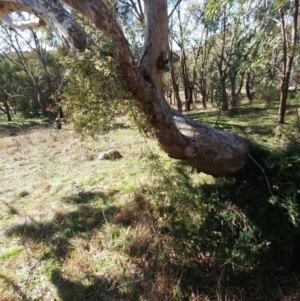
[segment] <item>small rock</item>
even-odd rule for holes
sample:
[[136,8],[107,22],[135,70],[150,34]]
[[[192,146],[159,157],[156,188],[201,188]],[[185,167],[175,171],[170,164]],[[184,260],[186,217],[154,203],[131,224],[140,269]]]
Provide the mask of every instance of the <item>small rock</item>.
[[109,150],[102,152],[99,154],[97,160],[112,160],[121,159],[122,157],[122,155],[115,149],[109,149]]

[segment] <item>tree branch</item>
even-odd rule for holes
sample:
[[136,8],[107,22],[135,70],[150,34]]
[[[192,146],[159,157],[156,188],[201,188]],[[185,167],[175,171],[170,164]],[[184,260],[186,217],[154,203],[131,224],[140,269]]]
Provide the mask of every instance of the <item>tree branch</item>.
[[34,15],[38,18],[46,23],[58,36],[64,43],[67,48],[72,51],[76,49],[82,51],[86,48],[87,44],[87,35],[85,32],[62,5],[59,0],[12,0],[8,1],[0,0],[0,17],[2,18],[6,16],[12,12],[27,12]]
[[8,15],[4,15],[6,16],[2,16],[0,19],[7,24],[11,28],[22,30],[22,31],[30,29],[32,30],[34,29],[38,29],[44,27],[46,24],[43,20],[39,19],[35,21],[15,21]]

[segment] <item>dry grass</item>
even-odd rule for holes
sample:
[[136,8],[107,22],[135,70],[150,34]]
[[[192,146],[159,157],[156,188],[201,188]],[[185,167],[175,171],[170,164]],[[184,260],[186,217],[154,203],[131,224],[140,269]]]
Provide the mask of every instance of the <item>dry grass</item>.
[[[250,279],[248,287],[238,286],[240,279],[230,284],[219,267],[215,267],[213,255],[199,252],[198,258],[189,259],[197,266],[193,272],[180,255],[165,224],[167,217],[153,214],[153,196],[166,175],[157,172],[153,175],[147,156],[153,157],[151,151],[159,154],[160,164],[171,167],[174,162],[161,153],[153,141],[147,140],[131,129],[121,127],[95,141],[80,141],[66,125],[62,131],[56,131],[50,128],[35,126],[10,136],[11,130],[0,130],[0,264],[0,300],[52,300],[62,301],[77,300],[95,300],[111,301],[128,300],[141,301],[172,300],[195,301],[248,301],[250,296],[254,296],[251,300],[270,300],[268,296],[275,296],[272,300],[291,301],[300,300],[299,292],[287,286],[287,291],[283,291],[279,287],[271,293],[261,286],[261,278]],[[99,152],[115,147],[124,157],[119,160],[96,160]],[[194,184],[205,183],[214,183],[212,177],[192,173],[191,178]],[[167,193],[160,192],[160,206],[170,206],[172,200]],[[174,190],[179,189],[178,183],[172,182],[169,189]],[[237,130],[242,130],[244,126],[235,124]]]
[[[153,226],[136,204],[128,201],[144,172],[139,161],[143,159],[143,153],[148,149],[153,147],[152,142],[146,141],[138,134],[128,129],[117,129],[109,136],[102,137],[98,141],[81,142],[68,127],[59,132],[49,128],[36,127],[11,136],[7,135],[9,131],[1,132],[0,157],[0,216],[1,228],[0,259],[2,266],[0,277],[0,290],[1,300],[119,300],[123,298],[133,300],[169,300],[176,289],[178,278],[166,269],[162,261],[157,269],[153,270],[153,262],[157,261],[156,255],[161,246],[161,240],[154,232]],[[125,159],[113,161],[96,161],[99,152],[110,148],[117,148]]]

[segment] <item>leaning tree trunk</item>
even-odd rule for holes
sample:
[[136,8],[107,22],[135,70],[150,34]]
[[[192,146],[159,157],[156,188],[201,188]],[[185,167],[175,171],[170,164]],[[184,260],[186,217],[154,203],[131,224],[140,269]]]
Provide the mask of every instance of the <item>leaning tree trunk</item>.
[[[101,0],[65,0],[64,2],[91,20],[99,30],[104,33],[114,46],[114,58],[134,98],[149,122],[153,126],[156,139],[163,150],[171,157],[185,161],[199,171],[216,176],[226,176],[233,175],[241,169],[248,159],[249,143],[238,136],[197,123],[176,111],[171,109],[164,96],[162,78],[165,67],[168,62],[168,27],[167,0],[145,0],[145,26],[146,30],[144,48],[138,64],[137,65],[130,52],[128,42],[113,14]],[[70,18],[65,19],[66,12],[54,5],[47,6],[47,2],[56,3],[58,1],[42,0],[18,0],[18,4],[39,3],[39,10],[33,8],[32,11],[41,18],[45,18],[46,23],[54,22],[53,27],[59,31],[65,28],[72,28],[73,22]],[[64,30],[65,40],[70,41],[77,40],[76,31]],[[0,0],[0,11],[5,5],[10,2]],[[44,10],[40,9],[42,5],[46,6]]]

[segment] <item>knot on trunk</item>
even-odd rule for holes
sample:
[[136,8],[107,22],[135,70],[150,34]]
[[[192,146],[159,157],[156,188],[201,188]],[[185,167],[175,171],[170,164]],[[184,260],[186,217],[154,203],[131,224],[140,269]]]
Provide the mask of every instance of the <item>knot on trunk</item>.
[[161,52],[161,54],[159,55],[157,60],[156,63],[157,68],[162,69],[164,69],[167,64],[168,64],[168,60],[166,52]]

